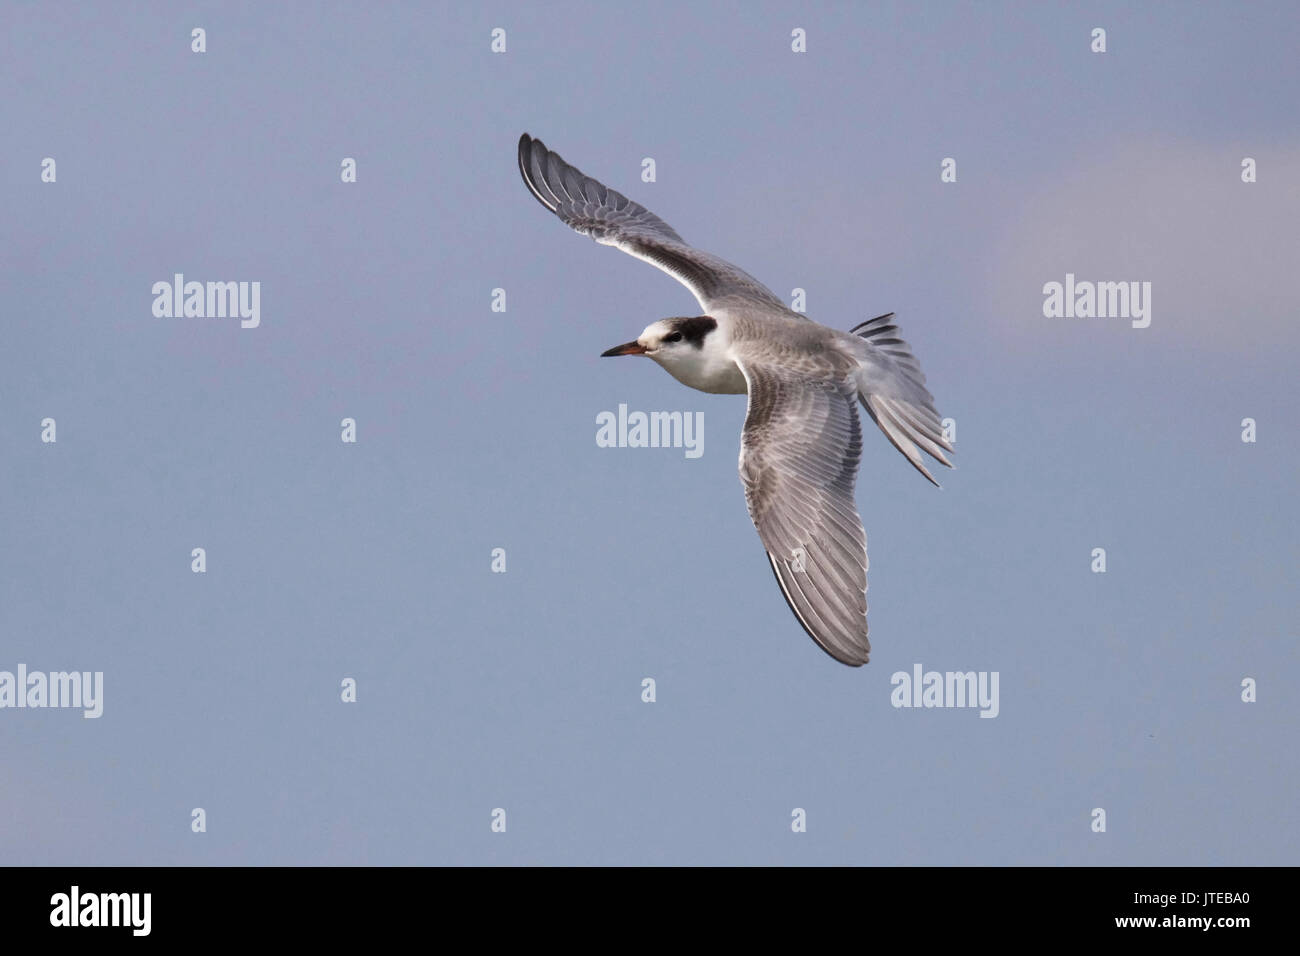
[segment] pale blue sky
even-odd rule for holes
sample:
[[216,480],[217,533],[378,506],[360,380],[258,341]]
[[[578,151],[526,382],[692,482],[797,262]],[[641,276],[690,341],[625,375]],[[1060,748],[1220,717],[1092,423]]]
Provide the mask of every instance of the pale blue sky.
[[[0,4],[4,342],[0,359],[0,668],[104,670],[104,714],[0,709],[0,862],[24,864],[577,863],[770,864],[1295,864],[1297,853],[1297,503],[1295,224],[1300,213],[1296,5],[493,4],[208,4],[52,5]],[[649,362],[597,358],[657,317],[696,313],[687,290],[642,263],[567,232],[519,182],[514,143],[525,129],[662,216],[690,241],[736,262],[784,296],[802,286],[812,318],[844,328],[893,309],[945,414],[957,420],[956,469],[930,487],[869,423],[857,498],[869,538],[872,663],[849,670],[819,652],[784,606],[747,515],[735,465],[744,398],[689,392]],[[1000,715],[890,707],[890,674],[913,667],[1000,672]],[[1041,287],[1065,277],[1153,282],[1153,323],[1044,319]],[[262,322],[153,318],[151,285],[178,272],[199,280],[261,281]],[[704,412],[705,451],[597,448],[595,417],[617,407]],[[1092,27],[1107,28],[1109,53],[1088,52]],[[338,702],[342,677],[359,680],[357,704]],[[358,159],[358,183],[339,183],[342,157]],[[338,441],[343,416],[358,420],[358,444]],[[808,54],[790,53],[791,28],[808,30]],[[42,418],[58,419],[57,445],[39,442]],[[190,53],[191,27],[207,29],[208,53]],[[191,548],[207,548],[208,573],[190,573]],[[489,572],[492,548],[507,548],[508,573]],[[489,832],[492,808],[507,808],[508,833]],[[790,833],[791,808],[807,809],[808,833]],[[1108,549],[1108,573],[1088,571],[1095,546]],[[208,833],[190,833],[191,808],[207,810]],[[1090,832],[1091,808],[1107,808],[1108,832]],[[1245,676],[1259,680],[1258,703],[1238,699]],[[507,29],[508,53],[488,52],[495,26]],[[1242,157],[1257,159],[1258,183],[1240,182]],[[1258,443],[1240,442],[1242,418],[1258,420]],[[57,159],[58,183],[39,182],[45,156]],[[951,156],[959,181],[940,184],[939,161]],[[658,182],[639,181],[644,156],[656,158]],[[489,311],[494,287],[507,289],[508,312]],[[640,702],[645,676],[657,679],[658,702]]]

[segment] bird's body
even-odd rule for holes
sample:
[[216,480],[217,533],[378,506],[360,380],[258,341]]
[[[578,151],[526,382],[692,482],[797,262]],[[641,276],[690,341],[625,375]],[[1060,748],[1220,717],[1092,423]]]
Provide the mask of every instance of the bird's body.
[[609,350],[603,355],[646,355],[683,384],[707,393],[748,394],[748,410],[742,434],[739,468],[749,510],[785,599],[806,631],[831,656],[854,667],[868,662],[866,614],[866,540],[853,496],[861,449],[858,402],[889,439],[933,483],[916,447],[948,466],[944,451],[951,451],[919,365],[887,314],[844,332],[817,323],[790,309],[753,277],[729,263],[687,245],[673,229],[649,211],[577,170],[526,133],[519,141],[519,170],[536,198],[578,232],[617,247],[664,270],[691,288],[706,314],[665,319],[650,324],[636,340]]

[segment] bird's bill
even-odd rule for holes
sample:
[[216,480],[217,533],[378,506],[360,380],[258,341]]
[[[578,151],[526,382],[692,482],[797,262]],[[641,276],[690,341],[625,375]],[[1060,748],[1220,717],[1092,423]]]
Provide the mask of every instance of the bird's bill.
[[636,341],[632,341],[612,348],[602,353],[600,357],[608,357],[630,355],[643,355],[647,350]]

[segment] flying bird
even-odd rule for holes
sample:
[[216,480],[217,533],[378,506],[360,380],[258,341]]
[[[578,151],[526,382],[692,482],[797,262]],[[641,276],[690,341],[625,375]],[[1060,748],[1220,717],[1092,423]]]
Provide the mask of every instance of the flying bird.
[[703,314],[653,321],[635,340],[605,351],[602,356],[647,356],[686,386],[710,393],[748,394],[738,468],[749,512],[786,601],[803,628],[824,651],[845,665],[860,666],[869,660],[866,590],[868,562],[865,535],[853,495],[862,446],[857,403],[915,468],[937,486],[920,452],[951,468],[944,452],[952,452],[917,359],[899,333],[892,313],[873,318],[845,332],[819,324],[790,309],[759,281],[734,265],[691,246],[661,218],[569,164],[527,132],[518,141],[519,169],[531,194],[575,231],[642,259],[679,280],[696,296]]

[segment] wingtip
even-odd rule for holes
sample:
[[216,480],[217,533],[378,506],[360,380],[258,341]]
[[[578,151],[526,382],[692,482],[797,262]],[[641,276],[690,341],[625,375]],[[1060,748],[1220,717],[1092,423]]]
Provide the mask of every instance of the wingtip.
[[839,663],[851,667],[860,667],[869,662],[870,656],[870,643],[865,630],[861,636],[865,646],[861,648],[861,660],[847,657],[833,651],[823,639],[819,637],[799,610],[781,576],[776,557],[770,552],[765,552],[783,597],[798,623],[819,648],[828,656]]
[[[956,466],[951,462],[945,458],[939,458],[938,461],[951,470],[956,470]],[[931,480],[938,489],[942,490],[943,486],[931,476]]]
[[517,156],[520,173],[527,188],[542,205],[552,212],[557,212],[557,205],[543,193],[542,187],[545,183],[544,172],[540,182],[534,178],[532,167],[540,152],[543,157],[550,153],[541,140],[525,132],[520,137]]

